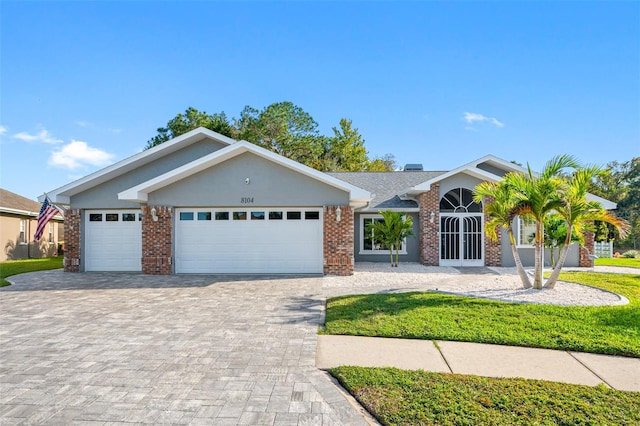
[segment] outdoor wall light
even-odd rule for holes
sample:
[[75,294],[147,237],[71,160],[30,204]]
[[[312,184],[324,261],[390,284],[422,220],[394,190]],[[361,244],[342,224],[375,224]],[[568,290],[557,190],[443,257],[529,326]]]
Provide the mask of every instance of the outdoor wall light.
[[341,220],[341,208],[338,206],[336,209],[336,222],[340,222]]
[[158,221],[157,211],[155,207],[153,207],[150,212],[152,217],[153,222],[154,221]]
[[248,185],[250,184],[250,178],[247,177],[245,180],[245,184]]
[[434,211],[431,211],[429,215],[430,219],[430,223],[434,223],[435,213]]

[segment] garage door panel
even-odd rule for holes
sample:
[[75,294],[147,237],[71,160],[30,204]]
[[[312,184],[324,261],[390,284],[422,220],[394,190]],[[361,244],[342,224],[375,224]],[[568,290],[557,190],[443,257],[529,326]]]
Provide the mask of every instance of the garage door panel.
[[[139,211],[106,210],[96,211],[85,211],[85,229],[84,262],[86,271],[141,271],[141,258],[142,254],[141,241],[141,223],[138,218]],[[118,221],[106,221],[106,214],[117,214]],[[123,214],[134,214],[135,221],[123,221]],[[95,219],[97,215],[102,221],[92,221],[92,215]]]
[[[203,221],[177,220],[176,233],[176,272],[181,273],[322,273],[322,224],[320,220],[268,220],[268,211],[285,209],[256,209],[252,210],[265,211],[265,220],[219,220]],[[233,211],[251,211],[246,209],[229,209],[231,219]],[[202,211],[202,209],[181,209],[181,211]],[[217,209],[203,209],[207,211],[212,211]]]

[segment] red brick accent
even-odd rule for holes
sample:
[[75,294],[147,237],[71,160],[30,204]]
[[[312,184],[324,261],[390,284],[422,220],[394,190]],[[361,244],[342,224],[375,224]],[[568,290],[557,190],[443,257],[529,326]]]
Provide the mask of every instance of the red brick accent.
[[64,236],[65,240],[64,265],[64,272],[80,272],[81,240],[81,231],[82,217],[80,209],[67,209],[64,213]]
[[[165,206],[143,206],[142,211],[142,271],[144,274],[161,275],[172,275],[172,237],[173,215],[173,208]],[[150,211],[155,208],[158,221],[154,221]]]
[[[498,241],[494,241],[488,238],[485,232],[484,239],[485,243],[484,246],[485,254],[484,252],[485,264],[487,266],[501,266],[501,250],[502,246],[500,237]],[[488,202],[492,202],[492,198],[486,197],[483,203],[483,207]],[[485,225],[490,219],[486,214],[484,217]],[[502,235],[500,229],[497,235]]]
[[590,231],[586,231],[584,237],[585,237],[584,246],[580,246],[579,251],[579,267],[593,267],[593,260],[588,256],[594,253],[594,246],[595,234]]
[[[352,275],[354,268],[354,214],[351,206],[324,206],[324,275]],[[337,221],[337,209],[340,208],[340,221]]]
[[[431,266],[439,266],[439,237],[438,233],[439,227],[439,184],[432,184],[430,190],[419,195],[419,239],[420,263]],[[434,212],[433,221],[430,212]]]

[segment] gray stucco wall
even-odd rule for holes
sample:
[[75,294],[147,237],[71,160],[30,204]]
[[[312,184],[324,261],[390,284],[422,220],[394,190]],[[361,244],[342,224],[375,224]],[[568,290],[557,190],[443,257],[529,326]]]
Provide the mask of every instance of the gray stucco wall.
[[480,169],[488,172],[501,177],[508,173],[504,170],[486,163],[482,163],[477,166]]
[[458,188],[466,188],[473,191],[473,190],[478,184],[482,182],[481,180],[471,176],[462,173],[450,177],[440,182],[439,191],[439,195],[441,199],[447,192],[453,189]]
[[137,208],[140,204],[120,200],[116,197],[118,193],[201,157],[205,156],[226,146],[210,139],[204,139],[174,153],[172,153],[153,162],[140,167],[124,175],[120,176],[86,191],[71,197],[71,208],[78,209],[98,209],[117,208]]
[[[515,263],[510,245],[508,235],[504,230],[501,239],[502,249],[501,260],[502,266],[509,267],[515,266]],[[533,267],[535,259],[535,251],[532,245],[531,247],[521,247],[517,249],[522,262],[525,267]],[[564,266],[579,266],[579,244],[575,243],[570,246]],[[545,266],[551,266],[550,255],[549,251],[545,249]],[[558,256],[557,251],[556,252],[556,256]]]
[[[354,249],[356,262],[389,262],[389,254],[387,250],[382,254],[369,254],[363,255],[359,254],[361,248],[360,239],[361,230],[360,227],[360,220],[361,214],[355,214],[355,224],[354,228],[355,232],[355,245]],[[407,238],[407,255],[399,255],[399,262],[419,262],[419,242],[417,237],[419,233],[418,213],[409,213],[413,221],[413,230],[414,236]]]
[[[345,205],[349,203],[349,193],[328,185],[250,153],[245,153],[222,163],[149,194],[148,205],[165,205],[190,207],[223,206],[287,206],[301,206]],[[251,181],[248,185],[244,182],[247,178]]]

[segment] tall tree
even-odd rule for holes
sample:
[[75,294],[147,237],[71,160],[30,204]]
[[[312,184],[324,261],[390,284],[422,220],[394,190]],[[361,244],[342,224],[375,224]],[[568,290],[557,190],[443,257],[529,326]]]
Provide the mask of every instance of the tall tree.
[[235,130],[227,118],[225,112],[209,114],[204,111],[200,111],[192,107],[188,107],[184,112],[177,115],[167,123],[166,127],[161,127],[157,129],[158,134],[148,141],[145,149],[151,148],[178,136],[200,127],[204,127],[229,137],[234,137]]
[[589,192],[617,203],[617,215],[625,220],[631,225],[626,239],[620,238],[616,239],[617,243],[626,246],[630,246],[636,249],[640,247],[640,157],[634,157],[629,161],[621,163],[615,161],[607,164],[604,170],[595,178],[590,187]]
[[364,139],[353,125],[351,121],[345,118],[341,119],[338,127],[334,127],[332,136],[321,135],[318,130],[318,125],[310,114],[291,102],[286,101],[271,104],[261,110],[248,106],[243,109],[237,119],[229,120],[224,112],[218,113],[212,115],[192,107],[170,120],[165,127],[158,128],[155,136],[147,142],[146,150],[199,127],[204,127],[235,139],[242,139],[253,143],[286,157],[322,171],[391,171],[395,169],[395,162],[393,156],[388,154],[380,158],[370,159],[367,153]]
[[352,121],[342,117],[339,123],[339,127],[332,127],[334,135],[327,139],[328,143],[323,156],[326,163],[326,170],[339,171],[345,171],[349,172],[366,170],[370,163],[364,143],[364,139],[359,133],[357,128],[353,128]]
[[290,102],[281,102],[269,105],[260,111],[248,106],[241,112],[240,117],[235,123],[238,133],[238,138],[243,139],[270,150],[278,154],[312,167],[317,164],[323,152],[323,140],[318,131],[318,125],[309,113]]

